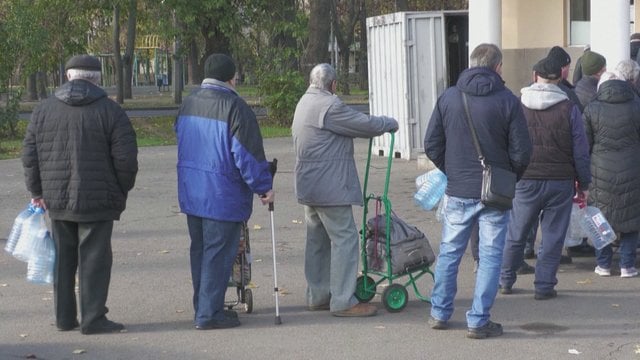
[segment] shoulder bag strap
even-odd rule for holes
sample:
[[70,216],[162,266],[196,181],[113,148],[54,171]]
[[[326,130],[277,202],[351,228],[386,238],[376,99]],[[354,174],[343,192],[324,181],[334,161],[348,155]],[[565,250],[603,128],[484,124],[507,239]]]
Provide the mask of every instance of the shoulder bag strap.
[[471,120],[471,116],[468,105],[467,97],[465,93],[461,91],[464,109],[465,111],[467,122],[469,126],[472,136],[473,142],[478,154],[478,158],[483,168],[485,168],[484,156],[483,156],[479,142],[477,136],[475,129]]

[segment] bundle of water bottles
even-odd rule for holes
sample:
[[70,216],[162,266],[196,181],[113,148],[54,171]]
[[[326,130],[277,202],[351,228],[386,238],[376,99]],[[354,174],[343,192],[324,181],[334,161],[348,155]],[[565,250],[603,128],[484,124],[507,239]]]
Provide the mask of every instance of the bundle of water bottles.
[[53,281],[53,274],[55,258],[55,246],[52,238],[47,228],[44,209],[29,204],[26,209],[19,213],[15,220],[7,240],[5,251],[21,261],[27,262],[27,280],[34,283],[45,284],[51,284]]
[[417,205],[428,211],[434,208],[442,198],[445,192],[447,184],[447,178],[445,174],[436,168],[421,175],[416,178],[416,185],[417,191],[414,195],[414,200]]

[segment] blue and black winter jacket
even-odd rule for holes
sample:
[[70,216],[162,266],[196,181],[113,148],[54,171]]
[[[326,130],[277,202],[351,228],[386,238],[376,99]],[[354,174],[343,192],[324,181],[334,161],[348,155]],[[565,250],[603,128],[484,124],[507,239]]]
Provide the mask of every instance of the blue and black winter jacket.
[[183,213],[190,215],[222,221],[247,221],[251,214],[254,194],[263,194],[272,189],[272,177],[269,171],[269,164],[265,157],[262,138],[255,115],[246,103],[234,90],[224,83],[211,79],[205,79],[202,86],[185,99],[180,109],[175,125],[178,142],[178,160],[177,164],[179,205]]

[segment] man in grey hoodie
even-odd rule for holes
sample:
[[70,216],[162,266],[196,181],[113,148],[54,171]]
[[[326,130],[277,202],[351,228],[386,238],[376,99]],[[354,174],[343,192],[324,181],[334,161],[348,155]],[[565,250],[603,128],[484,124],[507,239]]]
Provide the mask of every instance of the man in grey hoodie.
[[556,275],[572,208],[572,198],[577,190],[579,197],[586,198],[588,194],[588,187],[591,181],[589,149],[579,109],[557,85],[561,78],[561,70],[562,64],[551,57],[546,57],[534,65],[535,83],[521,90],[522,94],[521,99],[533,148],[531,161],[520,181],[516,184],[516,195],[514,199],[507,233],[500,279],[501,294],[510,294],[517,277],[516,271],[522,262],[523,250],[527,233],[542,211],[541,225],[543,245],[539,251],[536,266],[534,283],[536,300],[544,300],[556,297],[557,293],[554,288],[557,283]]

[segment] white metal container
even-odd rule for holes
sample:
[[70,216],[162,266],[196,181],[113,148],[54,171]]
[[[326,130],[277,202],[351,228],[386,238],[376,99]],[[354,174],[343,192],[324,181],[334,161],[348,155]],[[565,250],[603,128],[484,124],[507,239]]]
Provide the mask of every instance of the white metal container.
[[[447,87],[447,70],[445,46],[445,17],[443,12],[401,12],[368,18],[367,23],[369,85],[369,103],[371,115],[385,115],[395,117],[399,123],[399,129],[395,137],[394,158],[415,159],[420,154],[424,153],[423,146],[424,136],[429,119],[438,97]],[[389,134],[374,138],[372,152],[382,157],[389,148]]]

